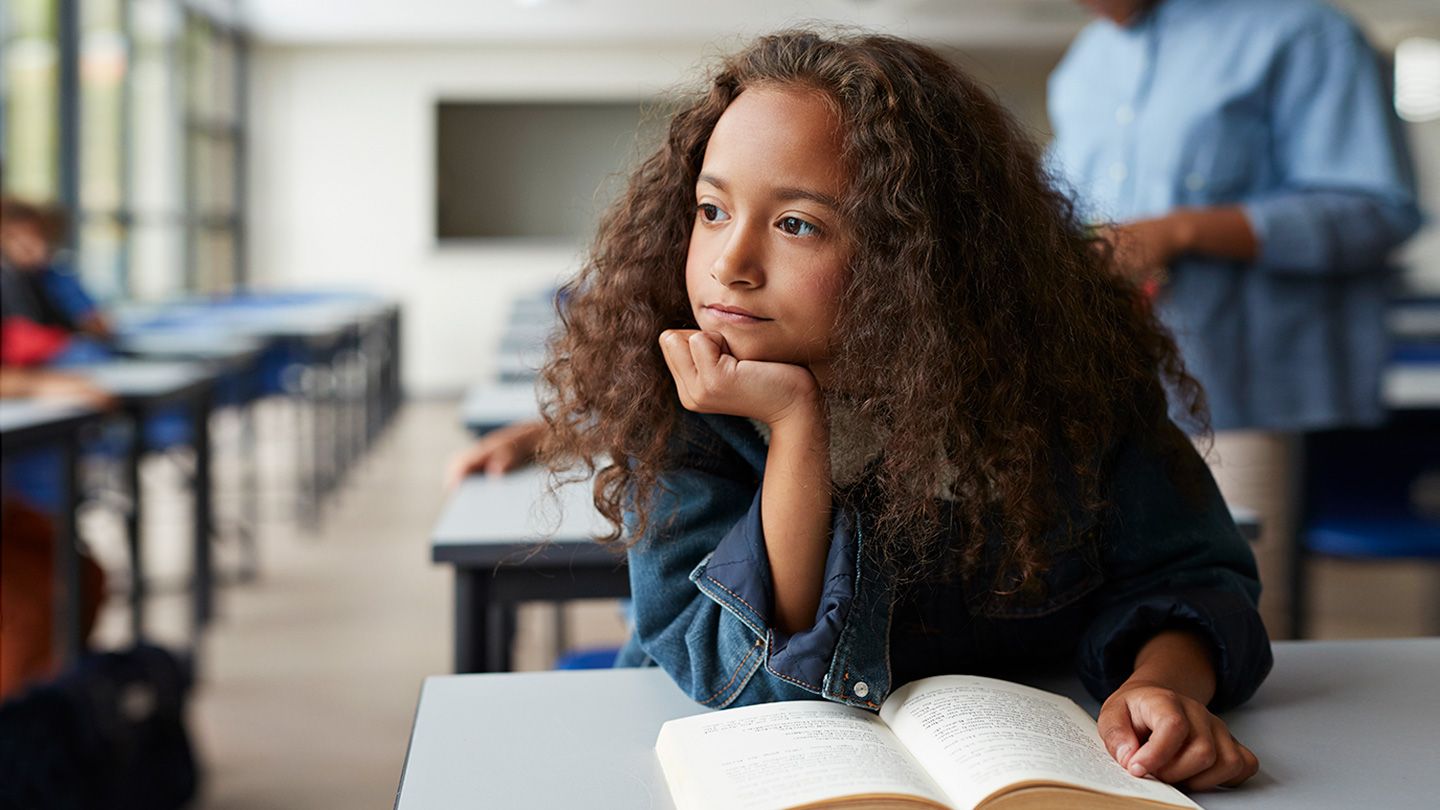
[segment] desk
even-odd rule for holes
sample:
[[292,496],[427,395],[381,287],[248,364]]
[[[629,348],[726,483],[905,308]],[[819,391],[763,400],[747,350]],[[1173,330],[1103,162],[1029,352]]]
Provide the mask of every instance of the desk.
[[1421,410],[1440,410],[1440,364],[1431,363],[1395,364],[1388,366],[1382,379],[1383,398],[1388,407],[1398,411]]
[[168,331],[138,332],[118,336],[116,343],[116,350],[123,355],[150,360],[191,361],[217,364],[227,372],[246,367],[255,360],[264,348],[264,342],[260,338],[234,335],[218,330],[166,330]]
[[293,397],[298,432],[309,431],[309,443],[294,441],[301,498],[299,512],[308,523],[318,522],[320,499],[333,488],[364,431],[357,418],[338,420],[344,433],[337,437],[321,427],[324,412],[336,411],[342,358],[360,342],[361,324],[377,307],[366,302],[338,301],[266,305],[262,303],[191,301],[161,305],[126,307],[115,316],[126,341],[140,341],[140,346],[191,341],[198,347],[220,341],[240,339],[261,342],[268,357],[294,370],[283,375],[280,387]]
[[505,352],[498,355],[495,378],[502,384],[511,384],[532,383],[539,378],[540,370],[545,361],[544,353],[540,351],[531,352]]
[[476,385],[469,388],[461,408],[461,418],[466,429],[477,435],[523,420],[539,420],[540,413],[535,384],[528,382],[516,383],[491,383]]
[[143,502],[139,471],[144,448],[144,423],[147,418],[168,405],[183,405],[189,413],[195,462],[193,485],[193,518],[194,590],[192,628],[194,648],[198,653],[199,637],[213,613],[213,576],[209,541],[212,523],[211,454],[209,423],[216,372],[202,364],[185,362],[121,361],[65,369],[86,378],[118,399],[133,428],[125,459],[127,492],[131,505],[126,517],[128,547],[132,564],[131,602],[132,628],[136,640],[144,640],[144,603],[146,587],[144,574],[142,532]]
[[237,455],[242,465],[242,504],[235,523],[245,556],[239,572],[240,580],[252,580],[258,571],[258,545],[256,538],[259,509],[259,494],[257,448],[259,443],[256,435],[253,405],[262,395],[259,364],[267,343],[259,338],[236,336],[220,330],[188,329],[178,330],[143,331],[121,335],[116,342],[116,349],[125,356],[152,361],[191,361],[205,364],[215,371],[218,377],[213,405],[217,409],[233,405],[238,415],[240,429]]
[[[589,481],[565,486],[558,493],[560,511],[546,493],[547,473],[532,466],[499,478],[473,476],[463,481],[450,498],[432,535],[432,561],[455,566],[454,657],[456,672],[508,671],[513,644],[515,607],[522,601],[626,597],[630,592],[623,555],[597,545],[591,538],[607,529],[607,524],[593,508]],[[536,539],[548,536],[552,542],[537,546]]]
[[[423,685],[396,802],[395,810],[443,810],[478,807],[636,809],[674,807],[652,748],[662,722],[706,711],[683,695],[662,671],[654,669],[605,670],[431,677]],[[1208,810],[1334,810],[1428,808],[1440,794],[1440,769],[1425,765],[1440,725],[1440,639],[1276,643],[1276,669],[1251,702],[1224,716],[1232,731],[1261,757],[1261,772],[1239,790],[1199,794],[1195,798]],[[1075,697],[1093,716],[1099,707],[1070,679],[1040,678],[1037,685]]]
[[[520,602],[593,598],[626,598],[631,594],[623,556],[590,539],[609,530],[608,523],[594,510],[590,481],[567,485],[558,493],[560,509],[546,495],[546,472],[531,466],[502,477],[471,476],[461,483],[448,500],[432,535],[432,561],[455,566],[454,639],[454,667],[456,672],[502,672],[510,670],[515,608]],[[1237,509],[1234,514],[1243,535],[1254,540],[1259,528],[1252,514]],[[550,537],[546,545],[536,546],[536,538]]]
[[56,646],[66,662],[75,660],[83,649],[84,639],[81,632],[81,578],[78,551],[77,510],[79,499],[77,462],[80,431],[103,420],[103,413],[88,405],[54,400],[25,398],[0,400],[0,458],[19,452],[59,445],[62,452],[61,494],[63,505],[59,514],[55,516],[56,536],[55,578],[56,592],[66,594],[66,599],[56,601]]

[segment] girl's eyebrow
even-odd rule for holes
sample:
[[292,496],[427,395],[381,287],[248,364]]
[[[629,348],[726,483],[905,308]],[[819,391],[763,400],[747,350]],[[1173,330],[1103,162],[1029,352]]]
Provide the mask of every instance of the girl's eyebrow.
[[[808,200],[827,207],[837,212],[841,209],[838,201],[830,196],[813,190],[797,187],[778,187],[773,190],[773,197],[778,201]],[[722,179],[710,174],[701,174],[696,180],[710,185],[722,192],[728,191],[728,186]]]

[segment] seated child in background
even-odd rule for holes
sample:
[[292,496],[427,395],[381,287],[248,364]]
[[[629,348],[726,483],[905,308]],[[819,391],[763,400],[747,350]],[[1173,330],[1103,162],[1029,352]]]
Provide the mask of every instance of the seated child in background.
[[85,361],[106,358],[109,353],[102,346],[114,337],[109,323],[73,272],[55,262],[56,247],[60,244],[66,227],[63,214],[7,197],[0,201],[0,327],[5,331],[0,335],[1,363],[12,366]]
[[[41,451],[17,457],[7,453],[0,461],[0,529],[4,530],[0,548],[0,656],[0,701],[54,674],[56,661],[53,622],[57,600],[64,596],[55,592],[55,520],[20,494],[38,483],[43,490],[55,486],[49,481],[23,480],[29,477],[59,478],[61,460],[53,453]],[[73,400],[103,409],[114,407],[113,398],[85,379],[58,371],[0,367],[0,398],[22,397]],[[93,628],[104,593],[104,573],[89,555],[81,554],[81,636],[87,638]]]
[[1253,557],[1188,437],[1167,417],[1167,384],[1203,428],[1203,396],[1140,293],[1111,270],[1109,249],[1088,233],[1042,171],[1038,150],[988,92],[928,48],[884,36],[826,37],[801,30],[765,37],[721,64],[702,93],[673,117],[665,144],[636,170],[623,197],[607,213],[582,271],[567,287],[562,333],[541,377],[551,391],[543,455],[553,467],[595,474],[595,504],[628,544],[636,627],[620,663],[661,666],[694,699],[712,707],[820,697],[871,709],[904,682],[942,673],[1013,674],[1067,664],[1103,703],[1098,724],[1109,750],[1129,771],[1198,789],[1237,784],[1257,772],[1257,759],[1213,713],[1249,698],[1271,668],[1270,643],[1255,607],[1259,589]]

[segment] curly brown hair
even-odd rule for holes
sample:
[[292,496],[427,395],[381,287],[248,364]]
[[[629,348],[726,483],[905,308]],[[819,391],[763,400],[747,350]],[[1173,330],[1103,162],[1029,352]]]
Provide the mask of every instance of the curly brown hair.
[[[556,472],[579,463],[579,474],[594,475],[594,505],[616,528],[602,541],[620,540],[623,513],[633,510],[632,541],[650,525],[654,492],[671,459],[667,449],[681,407],[656,339],[663,329],[696,328],[683,275],[695,207],[695,186],[711,131],[730,103],[746,89],[762,85],[819,91],[835,105],[843,125],[842,160],[851,173],[841,211],[854,236],[853,256],[831,347],[832,379],[843,382],[842,396],[865,418],[888,429],[885,451],[866,487],[878,495],[870,551],[898,579],[977,570],[988,538],[1001,538],[1005,563],[1000,591],[1020,594],[1032,586],[1059,544],[1088,542],[1083,526],[1104,508],[1106,462],[1121,439],[1137,435],[1167,454],[1189,443],[1167,418],[1167,381],[1203,431],[1206,421],[1203,394],[1183,366],[1175,344],[1134,286],[1108,271],[1109,249],[1079,221],[1072,203],[1046,176],[1037,147],[989,92],[927,47],[884,35],[828,35],[800,29],[767,36],[722,62],[705,89],[674,115],[664,143],[634,171],[625,194],[607,211],[582,271],[562,289],[562,324],[541,377],[554,392],[543,411],[551,432],[543,455]],[[964,543],[943,543],[934,483],[958,474],[953,513]]]

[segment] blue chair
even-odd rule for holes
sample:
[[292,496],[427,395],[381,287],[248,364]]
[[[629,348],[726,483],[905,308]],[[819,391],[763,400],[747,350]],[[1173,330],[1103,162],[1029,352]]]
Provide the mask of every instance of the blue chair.
[[559,657],[554,666],[554,670],[607,669],[613,667],[620,648],[606,647],[604,648],[586,648],[571,650]]
[[1440,414],[1418,412],[1395,415],[1388,424],[1378,429],[1326,431],[1305,436],[1303,472],[1305,484],[1290,579],[1290,609],[1292,636],[1302,638],[1308,629],[1308,561],[1315,556],[1352,560],[1399,560],[1440,561]]
[[[619,647],[598,647],[594,648],[578,648],[565,651],[558,656],[553,668],[559,670],[600,669],[613,668],[620,651]],[[627,598],[620,601],[618,606],[627,626],[633,631],[633,601]]]

